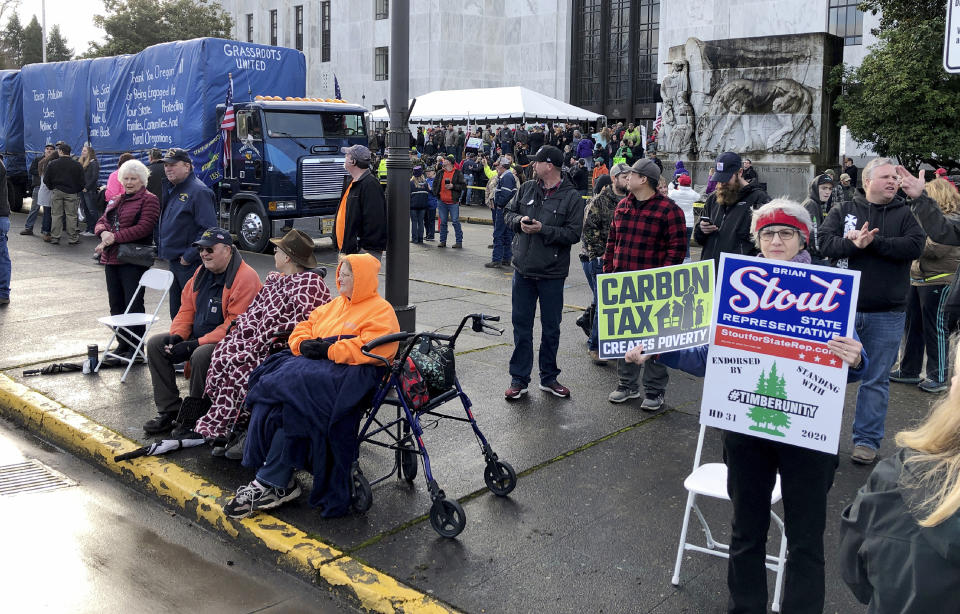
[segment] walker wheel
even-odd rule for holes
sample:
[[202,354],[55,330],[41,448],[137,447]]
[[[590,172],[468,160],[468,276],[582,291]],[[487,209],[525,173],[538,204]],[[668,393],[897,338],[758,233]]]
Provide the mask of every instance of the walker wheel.
[[402,477],[409,483],[412,483],[418,474],[419,457],[414,448],[414,444],[408,439],[401,443],[400,458],[400,468]]
[[372,505],[372,489],[368,481],[359,469],[355,469],[352,473],[351,482],[351,503],[354,510],[358,513],[364,513],[369,510]]
[[517,480],[516,472],[508,462],[498,460],[487,464],[484,473],[484,481],[491,492],[498,496],[505,496],[514,490]]
[[435,531],[442,537],[451,538],[455,537],[461,533],[465,526],[466,522],[466,518],[465,513],[462,507],[456,500],[442,499],[435,500],[430,510],[430,522]]

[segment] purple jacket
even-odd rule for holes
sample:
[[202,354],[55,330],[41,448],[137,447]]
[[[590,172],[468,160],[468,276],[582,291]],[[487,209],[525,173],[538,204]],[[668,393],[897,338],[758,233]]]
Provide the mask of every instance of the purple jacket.
[[117,258],[118,244],[131,242],[152,244],[153,231],[159,219],[160,207],[158,198],[144,188],[133,194],[122,194],[109,203],[104,214],[98,221],[94,231],[98,236],[105,231],[113,232],[115,236],[115,243],[105,249],[101,255],[101,262],[106,265],[111,264],[121,264]]
[[593,142],[591,139],[584,137],[578,142],[576,152],[578,158],[593,159]]

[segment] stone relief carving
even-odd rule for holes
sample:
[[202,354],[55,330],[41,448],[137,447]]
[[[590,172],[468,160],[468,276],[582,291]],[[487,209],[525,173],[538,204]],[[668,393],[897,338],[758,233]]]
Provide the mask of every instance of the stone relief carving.
[[695,153],[711,155],[726,151],[796,154],[815,153],[817,149],[817,131],[812,119],[815,91],[797,80],[782,77],[779,66],[769,67],[752,65],[720,68],[712,65],[702,41],[691,37],[684,46],[671,48],[671,70],[661,84],[663,126],[660,147],[663,151],[688,156]]

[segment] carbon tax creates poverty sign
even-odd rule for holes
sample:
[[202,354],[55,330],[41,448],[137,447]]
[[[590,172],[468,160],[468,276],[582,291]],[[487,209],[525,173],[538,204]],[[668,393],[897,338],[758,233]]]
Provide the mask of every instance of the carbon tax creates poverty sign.
[[602,359],[622,358],[627,351],[642,344],[644,352],[661,353],[706,344],[710,325],[714,282],[713,260],[708,260],[639,271],[603,274],[597,278],[599,354]]
[[860,272],[757,258],[724,254],[721,258],[701,410],[701,424],[830,453],[837,453],[848,367],[825,344],[835,336],[853,336]]

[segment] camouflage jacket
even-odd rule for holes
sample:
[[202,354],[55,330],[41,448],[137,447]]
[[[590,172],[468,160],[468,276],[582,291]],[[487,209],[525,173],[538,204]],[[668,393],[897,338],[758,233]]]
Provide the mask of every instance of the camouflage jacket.
[[613,191],[611,186],[606,186],[595,196],[590,201],[585,210],[580,254],[589,260],[603,258],[610,229],[615,209],[622,197],[617,196]]

